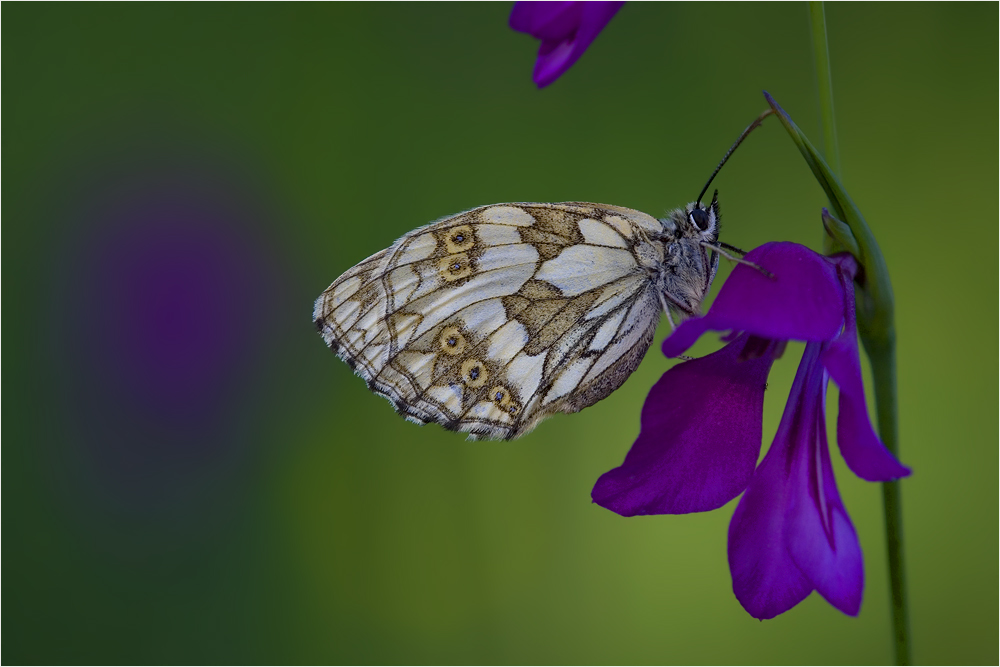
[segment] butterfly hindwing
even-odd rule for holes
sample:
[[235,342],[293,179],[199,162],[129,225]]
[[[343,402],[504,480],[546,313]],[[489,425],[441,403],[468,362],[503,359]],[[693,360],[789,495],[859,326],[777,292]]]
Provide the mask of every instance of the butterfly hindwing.
[[388,248],[350,269],[318,298],[313,316],[325,340],[367,382],[370,389],[390,400],[401,414],[420,423],[434,422],[479,436],[509,439],[526,433],[543,418],[557,412],[575,412],[599,400],[621,385],[641,360],[652,339],[661,308],[644,266],[645,237],[661,228],[655,218],[630,209],[600,205],[572,204],[505,204],[478,208],[410,232]]

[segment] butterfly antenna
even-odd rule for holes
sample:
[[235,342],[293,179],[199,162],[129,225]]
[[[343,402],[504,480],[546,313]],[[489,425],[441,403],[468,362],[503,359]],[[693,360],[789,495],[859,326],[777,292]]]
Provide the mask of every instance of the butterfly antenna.
[[718,165],[696,200],[696,205],[700,205],[701,200],[707,191],[710,185],[718,173],[731,155],[750,133],[760,125],[766,117],[774,113],[773,109],[769,109],[765,111],[746,128],[737,140],[727,152]]

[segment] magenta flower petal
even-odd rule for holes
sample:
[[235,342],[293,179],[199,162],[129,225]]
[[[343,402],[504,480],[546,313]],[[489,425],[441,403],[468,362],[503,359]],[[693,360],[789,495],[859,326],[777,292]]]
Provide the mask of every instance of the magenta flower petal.
[[822,341],[834,338],[843,326],[843,293],[834,264],[812,250],[795,243],[776,242],[762,245],[747,254],[745,259],[772,273],[773,278],[752,267],[742,264],[736,267],[705,316],[684,321],[662,344],[663,353],[670,358],[682,354],[702,332],[709,329],[719,331],[744,331],[763,338],[782,340]]
[[[838,408],[837,441],[842,455],[849,468],[859,477],[868,481],[886,481],[910,475],[912,470],[900,463],[883,444],[875,433],[868,415],[856,346],[843,341],[844,335],[823,354],[823,363],[840,389]],[[857,336],[852,330],[850,337]]]
[[711,510],[722,506],[743,491],[753,472],[761,446],[763,401],[767,375],[773,360],[770,355],[738,361],[749,336],[743,335],[724,348],[708,356],[684,362],[668,370],[650,391],[642,411],[640,435],[621,466],[601,475],[592,492],[593,502],[624,516],[651,514],[677,514]]
[[808,438],[816,433],[816,411],[822,409],[822,404],[810,386],[812,364],[807,358],[810,354],[815,358],[818,351],[814,343],[807,346],[800,364],[773,444],[757,469],[730,522],[728,538],[728,555],[735,596],[749,613],[757,619],[773,618],[798,604],[815,588],[813,582],[796,564],[788,548],[786,538],[789,510],[797,500],[796,495],[808,494],[808,483],[803,474],[812,448]]
[[811,582],[796,566],[785,544],[784,535],[789,493],[787,471],[790,445],[787,441],[782,443],[775,442],[756,471],[749,486],[740,500],[729,525],[727,551],[735,595],[747,612],[757,619],[770,619],[792,608],[808,596],[814,588]]
[[584,3],[572,1],[562,2],[529,2],[515,2],[509,18],[509,25],[513,30],[527,33],[540,40],[547,41],[563,41],[572,37],[579,27]]
[[[799,488],[790,496],[791,502],[787,518],[785,541],[794,562],[822,596],[832,605],[845,614],[856,616],[860,609],[864,584],[864,571],[863,558],[857,535],[839,496],[829,455],[823,411],[821,407],[816,412],[815,430],[809,437],[810,442],[800,445],[801,452],[795,459],[794,483]],[[817,372],[823,386],[827,381],[822,372]],[[821,390],[821,398],[826,394]]]
[[699,337],[709,330],[716,329],[711,318],[707,316],[696,317],[682,321],[677,327],[661,344],[661,350],[665,356],[672,358],[679,356],[689,349]]
[[528,33],[541,40],[532,79],[540,89],[552,83],[575,63],[622,6],[624,2],[596,2],[516,2],[509,20],[510,27],[515,30]]
[[886,481],[907,476],[912,472],[900,463],[884,445],[875,433],[868,415],[861,372],[856,327],[853,289],[849,276],[841,275],[845,296],[845,325],[841,335],[822,353],[822,362],[839,389],[837,440],[841,453],[850,469],[859,477],[868,481]]
[[845,614],[856,615],[860,607],[864,580],[862,555],[855,531],[837,492],[828,450],[824,408],[827,376],[819,358],[825,344],[812,342],[806,346],[774,443],[755,474],[730,524],[729,557],[736,595],[747,611],[757,618],[770,618],[793,607],[815,588],[831,603]]
[[789,502],[784,536],[785,544],[798,568],[830,603],[845,614],[856,615],[860,608],[864,581],[863,560],[858,539],[837,490],[830,459],[826,434],[825,403],[828,376],[820,361],[824,348],[829,344],[811,343],[806,347],[777,437],[791,439],[792,454],[788,471]]

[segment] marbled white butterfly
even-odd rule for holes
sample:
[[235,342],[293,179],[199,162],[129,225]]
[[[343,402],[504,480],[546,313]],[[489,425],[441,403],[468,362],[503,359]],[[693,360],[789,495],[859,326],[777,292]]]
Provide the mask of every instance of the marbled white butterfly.
[[[708,206],[700,204],[711,178],[696,201],[660,220],[630,208],[590,203],[513,203],[479,207],[409,232],[388,248],[352,267],[329,286],[315,302],[314,321],[327,344],[365,380],[370,390],[388,399],[402,416],[420,424],[432,422],[474,436],[509,439],[525,434],[546,417],[559,412],[572,413],[596,403],[621,386],[639,364],[653,338],[662,311],[670,321],[698,314],[715,276],[720,254],[735,260],[726,250],[740,251],[718,241],[720,216],[717,192]],[[761,122],[763,116],[748,127],[719,164],[712,179],[740,142]]]

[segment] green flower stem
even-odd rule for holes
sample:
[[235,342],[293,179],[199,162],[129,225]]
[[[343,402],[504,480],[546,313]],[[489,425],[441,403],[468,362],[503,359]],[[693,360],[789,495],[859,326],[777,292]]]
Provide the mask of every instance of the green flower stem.
[[[902,513],[899,481],[883,482],[883,493],[887,547],[892,603],[892,614],[896,665],[911,665],[911,654],[903,542]],[[872,365],[875,389],[877,421],[880,437],[889,450],[898,457],[898,438],[895,341],[894,331],[878,340],[863,340]]]
[[824,156],[834,174],[840,176],[841,171],[834,116],[832,85],[824,5],[822,1],[808,2],[813,41],[814,57],[816,66],[824,144]]
[[[867,223],[828,164],[786,113],[766,91],[765,97],[807,162],[830,201],[832,213],[824,210],[823,223],[835,249],[850,250],[858,260],[861,270],[856,278],[857,317],[860,337],[871,363],[874,381],[877,421],[880,437],[888,449],[898,458],[898,423],[894,315],[894,303],[889,275],[883,256]],[[893,632],[896,662],[901,665],[910,664],[911,656],[903,548],[900,490],[898,481],[884,483],[883,488],[892,606]]]

